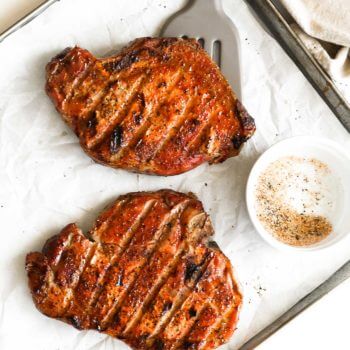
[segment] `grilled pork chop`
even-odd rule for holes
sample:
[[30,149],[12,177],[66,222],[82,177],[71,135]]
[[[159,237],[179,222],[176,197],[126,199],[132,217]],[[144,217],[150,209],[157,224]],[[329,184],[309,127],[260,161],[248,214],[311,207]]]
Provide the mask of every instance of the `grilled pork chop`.
[[26,263],[30,289],[37,308],[47,316],[60,319],[79,329],[94,329],[120,339],[135,349],[213,349],[227,341],[234,331],[241,302],[241,297],[234,279],[230,262],[213,242],[208,242],[213,230],[208,216],[204,211],[201,203],[194,196],[167,190],[155,192],[134,193],[119,197],[113,205],[101,214],[87,238],[75,224],[68,225],[57,235],[47,241],[41,252],[27,254]]
[[255,129],[254,122],[234,94],[217,66],[194,39],[160,38],[143,38],[135,41],[121,51],[118,55],[98,60],[89,52],[78,47],[66,49],[52,60],[47,66],[47,78],[46,91],[65,120],[78,136],[82,147],[94,160],[103,164],[136,172],[163,175],[173,175],[187,171],[206,161],[210,163],[218,163],[238,154],[240,147],[253,133]]

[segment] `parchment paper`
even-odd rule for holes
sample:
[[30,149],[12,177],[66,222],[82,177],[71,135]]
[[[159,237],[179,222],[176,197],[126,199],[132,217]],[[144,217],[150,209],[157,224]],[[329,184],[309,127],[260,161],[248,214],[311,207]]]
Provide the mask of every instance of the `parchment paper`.
[[63,122],[44,92],[44,67],[50,58],[67,46],[78,44],[98,55],[117,49],[136,37],[156,35],[167,17],[185,4],[184,0],[133,0],[62,0],[32,22],[0,44],[0,208],[1,233],[0,256],[0,349],[52,350],[127,349],[121,342],[93,331],[80,332],[61,322],[45,317],[34,308],[28,289],[24,266],[25,253],[41,249],[44,241],[70,222],[76,222],[86,231],[102,208],[119,195],[131,191],[168,188],[196,193],[211,216],[216,232],[216,241],[232,261],[244,295],[244,303],[238,328],[229,345],[224,345],[222,349],[235,349],[248,338],[275,318],[322,281],[350,257],[350,241],[346,240],[336,246],[320,252],[294,255],[278,252],[262,241],[248,219],[244,196],[247,175],[257,157],[272,144],[289,136],[301,134],[319,135],[334,139],[350,152],[350,137],[301,73],[273,39],[266,33],[250,12],[242,0],[225,0],[225,8],[239,29],[242,51],[243,102],[256,121],[257,131],[253,139],[246,144],[240,156],[215,166],[204,165],[183,175],[165,178],[133,174],[97,165],[83,153],[76,137]]

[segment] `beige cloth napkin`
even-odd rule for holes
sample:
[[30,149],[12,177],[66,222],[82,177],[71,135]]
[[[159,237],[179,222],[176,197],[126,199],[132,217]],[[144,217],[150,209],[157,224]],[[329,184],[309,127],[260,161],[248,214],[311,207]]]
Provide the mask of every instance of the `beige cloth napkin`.
[[349,53],[350,41],[350,0],[280,0],[298,24],[292,25],[293,29],[311,53],[318,61],[334,81],[347,100],[350,102],[350,57]]
[[320,39],[324,41],[334,43],[343,46],[350,47],[350,0],[280,0],[303,30],[312,37]]

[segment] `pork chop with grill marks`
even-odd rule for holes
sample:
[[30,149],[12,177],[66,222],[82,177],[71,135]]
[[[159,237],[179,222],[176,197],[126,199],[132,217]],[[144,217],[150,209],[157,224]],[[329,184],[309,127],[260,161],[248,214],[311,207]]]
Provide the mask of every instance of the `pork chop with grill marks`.
[[253,120],[238,100],[217,66],[194,39],[162,38],[142,38],[136,40],[114,57],[97,59],[89,52],[78,47],[68,48],[54,58],[46,67],[47,75],[46,91],[65,120],[78,136],[82,147],[88,155],[98,162],[113,167],[143,173],[162,175],[173,175],[185,172],[205,162],[218,163],[238,154],[243,143],[253,134],[255,127]]
[[93,228],[86,237],[75,224],[68,225],[57,235],[47,241],[42,251],[28,254],[26,260],[26,269],[34,302],[38,309],[47,316],[63,320],[79,329],[95,329],[122,340],[135,349],[213,349],[227,341],[234,331],[241,302],[241,297],[234,279],[230,262],[214,243],[209,241],[213,231],[208,215],[204,211],[202,205],[194,196],[167,190],[134,193],[119,197],[115,203],[100,215]]

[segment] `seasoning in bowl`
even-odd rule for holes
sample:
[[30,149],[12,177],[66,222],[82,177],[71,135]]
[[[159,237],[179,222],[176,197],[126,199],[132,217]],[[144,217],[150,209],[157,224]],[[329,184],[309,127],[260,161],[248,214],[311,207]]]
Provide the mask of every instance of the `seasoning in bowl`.
[[292,156],[280,158],[268,165],[258,178],[255,190],[255,204],[257,216],[264,228],[278,240],[291,246],[308,246],[319,242],[327,237],[332,231],[332,225],[326,215],[332,211],[334,201],[333,194],[329,189],[332,181],[331,172],[326,164],[314,158],[307,158]]

